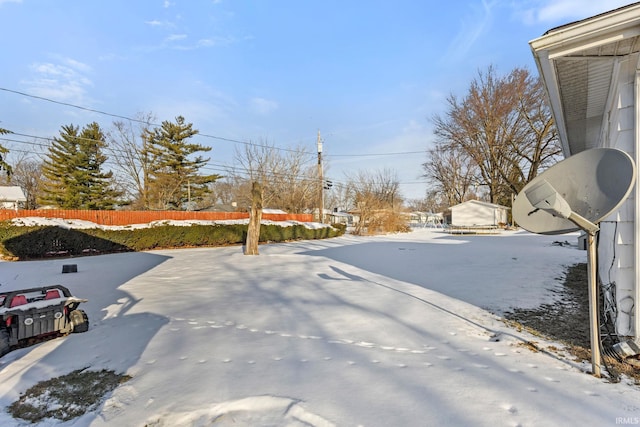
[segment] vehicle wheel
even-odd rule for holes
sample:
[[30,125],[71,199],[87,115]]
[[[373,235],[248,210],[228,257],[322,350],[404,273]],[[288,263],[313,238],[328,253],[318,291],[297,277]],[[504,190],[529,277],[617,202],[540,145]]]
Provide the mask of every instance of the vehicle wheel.
[[72,328],[72,333],[80,333],[88,331],[89,327],[88,317],[84,311],[79,309],[71,311],[69,315]]
[[9,332],[5,329],[0,329],[0,357],[6,354],[10,351]]

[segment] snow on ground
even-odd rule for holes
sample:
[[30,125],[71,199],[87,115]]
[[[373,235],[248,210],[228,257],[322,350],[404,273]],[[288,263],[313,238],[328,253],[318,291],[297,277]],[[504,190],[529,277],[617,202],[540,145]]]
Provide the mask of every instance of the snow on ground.
[[[131,375],[132,379],[115,390],[98,409],[66,424],[48,420],[39,425],[86,426],[471,426],[515,426],[616,425],[640,420],[640,390],[631,384],[612,384],[587,374],[591,364],[578,364],[551,351],[533,352],[523,343],[531,337],[504,326],[497,315],[512,307],[533,307],[551,300],[567,265],[586,261],[586,252],[576,249],[577,236],[538,236],[523,232],[508,232],[492,236],[453,236],[434,230],[417,230],[407,234],[373,237],[346,237],[260,246],[260,256],[244,256],[240,247],[167,250],[39,261],[0,263],[0,291],[56,283],[67,285],[76,296],[89,299],[84,305],[91,323],[90,331],[14,351],[0,358],[0,407],[6,407],[32,384],[85,367],[111,369]],[[0,426],[24,425],[0,411]],[[61,274],[62,264],[77,263],[78,273]],[[568,239],[574,246],[553,245]]]
[[[83,220],[55,218],[39,217],[20,217],[11,219],[12,224],[20,226],[54,226],[66,229],[89,229],[98,228],[107,230],[130,229],[136,229],[167,225],[178,226],[205,225],[244,224],[248,224],[249,219],[229,220],[158,220],[142,224],[134,224],[125,226],[103,225],[88,221]],[[291,220],[285,221],[276,221],[263,219],[260,224],[271,224],[278,225],[283,227],[297,225],[303,225],[308,228],[320,228],[327,227],[330,225],[319,223],[310,223]]]

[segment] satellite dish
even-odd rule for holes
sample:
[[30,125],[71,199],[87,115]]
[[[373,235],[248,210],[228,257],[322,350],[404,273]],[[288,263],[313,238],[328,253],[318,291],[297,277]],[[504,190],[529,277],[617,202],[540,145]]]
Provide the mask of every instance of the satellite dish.
[[575,223],[581,218],[590,224],[596,224],[618,209],[630,193],[636,178],[636,172],[634,162],[630,155],[623,151],[611,148],[594,148],[576,154],[552,166],[530,182],[520,191],[513,204],[513,218],[518,225],[531,232],[541,234],[563,234],[585,228]]
[[599,323],[597,281],[597,253],[595,237],[599,230],[598,223],[619,208],[632,189],[636,178],[635,162],[628,154],[620,150],[608,148],[598,148],[584,151],[568,158],[551,167],[526,185],[517,196],[513,205],[513,216],[515,221],[526,230],[540,234],[560,234],[581,229],[587,233],[590,334],[593,372],[596,377],[600,377]]

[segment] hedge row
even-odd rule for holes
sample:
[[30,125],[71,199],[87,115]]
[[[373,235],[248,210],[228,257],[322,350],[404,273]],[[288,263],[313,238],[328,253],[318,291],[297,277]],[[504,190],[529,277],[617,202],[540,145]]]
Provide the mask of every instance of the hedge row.
[[[0,223],[0,251],[4,257],[17,260],[34,259],[59,256],[73,256],[132,251],[140,251],[167,248],[220,246],[238,244],[242,244],[246,241],[247,224],[217,225],[199,225],[183,226],[165,225],[136,229],[107,230],[98,228],[88,229],[67,229],[55,226],[16,226],[6,221]],[[271,224],[262,224],[260,231],[260,242],[276,242],[330,238],[344,234],[345,228],[340,226],[309,229],[301,224],[286,226]]]

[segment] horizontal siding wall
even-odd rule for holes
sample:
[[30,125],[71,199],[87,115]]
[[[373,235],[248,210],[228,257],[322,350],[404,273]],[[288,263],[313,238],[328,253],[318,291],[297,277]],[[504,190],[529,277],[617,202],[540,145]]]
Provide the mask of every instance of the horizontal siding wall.
[[[634,312],[628,307],[635,305],[636,248],[635,223],[635,211],[636,201],[633,191],[618,210],[601,222],[598,242],[598,268],[600,281],[605,289],[610,285],[615,286],[615,292],[607,297],[614,297],[617,310],[616,331],[620,336],[631,336],[635,334],[633,322]],[[635,135],[636,131],[634,118],[636,113],[635,82],[637,56],[633,56],[620,62],[619,74],[613,78],[618,83],[613,89],[612,103],[608,110],[608,131],[601,146],[616,148],[635,156],[636,146]]]
[[494,210],[485,206],[474,204],[463,204],[459,206],[451,208],[452,216],[451,225],[458,226],[489,226],[496,225]]
[[[191,211],[110,211],[88,210],[59,210],[55,209],[37,210],[20,210],[0,209],[0,221],[16,218],[34,217],[89,221],[100,225],[117,226],[123,226],[137,224],[146,224],[154,221],[171,220],[192,220],[215,221],[249,219],[249,212],[213,212]],[[279,214],[263,213],[262,219],[274,221],[288,221],[313,222],[313,214]]]

